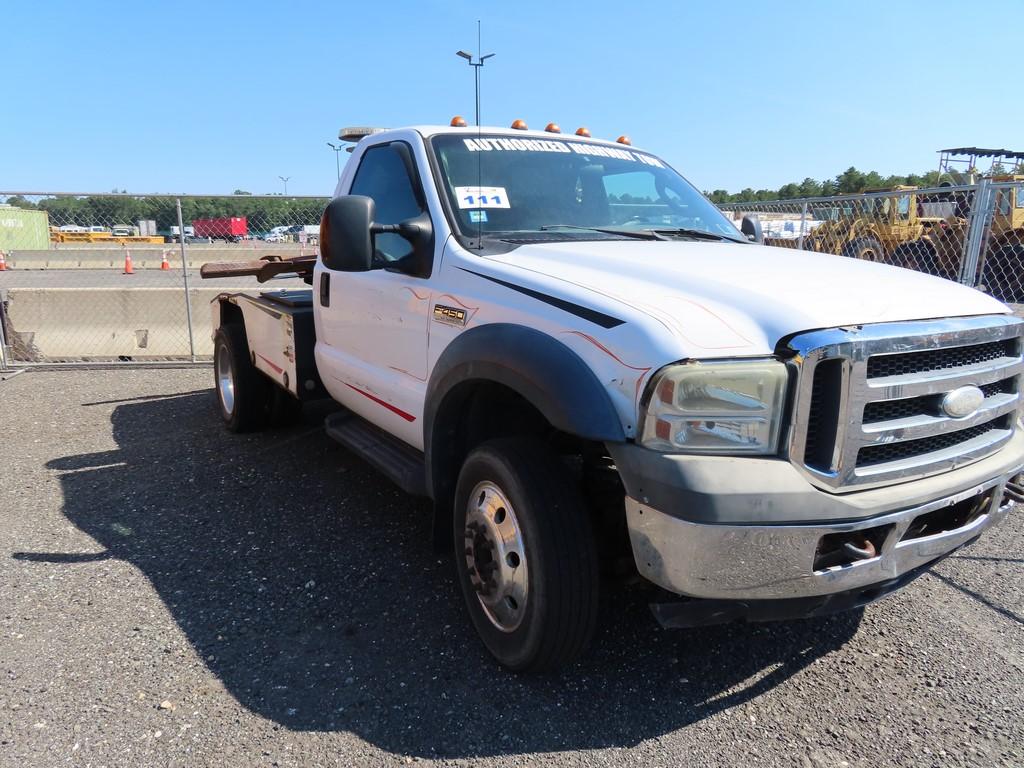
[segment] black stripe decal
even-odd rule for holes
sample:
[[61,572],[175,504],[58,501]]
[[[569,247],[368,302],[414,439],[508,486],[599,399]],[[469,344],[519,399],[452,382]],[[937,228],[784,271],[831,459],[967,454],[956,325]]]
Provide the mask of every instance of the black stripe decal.
[[599,326],[608,329],[622,325],[625,321],[583,306],[521,286],[481,273],[459,267],[463,271],[467,272],[501,285],[555,307],[586,320]]

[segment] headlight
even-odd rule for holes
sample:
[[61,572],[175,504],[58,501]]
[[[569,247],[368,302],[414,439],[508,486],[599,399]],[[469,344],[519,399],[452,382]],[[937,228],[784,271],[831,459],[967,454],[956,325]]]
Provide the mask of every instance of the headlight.
[[786,364],[773,360],[739,360],[735,361],[693,362],[666,367],[654,377],[643,425],[641,442],[645,447],[666,452],[730,454],[772,454],[777,452],[787,377]]

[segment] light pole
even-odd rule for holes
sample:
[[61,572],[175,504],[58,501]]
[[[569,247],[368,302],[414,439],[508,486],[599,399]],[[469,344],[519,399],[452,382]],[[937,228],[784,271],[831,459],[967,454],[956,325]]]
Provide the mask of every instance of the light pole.
[[283,182],[284,186],[284,196],[287,196],[287,183],[291,178],[289,175],[288,177],[282,176],[277,176]]
[[493,53],[485,55],[481,55],[481,23],[478,19],[478,45],[477,60],[474,62],[472,54],[462,50],[457,51],[456,55],[466,60],[469,65],[474,68],[475,78],[475,122],[478,127],[480,126],[480,71],[485,61],[495,55]]
[[331,142],[326,142],[327,146],[329,146],[334,152],[336,156],[336,162],[337,176],[340,181],[340,157],[339,153],[345,148],[341,145],[336,145]]

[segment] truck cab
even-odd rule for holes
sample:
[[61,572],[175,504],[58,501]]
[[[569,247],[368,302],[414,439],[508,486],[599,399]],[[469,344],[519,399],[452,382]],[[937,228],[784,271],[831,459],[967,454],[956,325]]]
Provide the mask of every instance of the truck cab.
[[[628,143],[562,133],[452,125],[368,132],[359,139],[321,223],[319,253],[294,266],[311,290],[222,295],[214,302],[215,378],[223,418],[235,431],[263,427],[285,398],[300,400],[327,394],[343,407],[324,428],[405,489],[433,500],[435,539],[452,551],[471,622],[495,659],[515,670],[555,667],[578,657],[594,632],[600,582],[624,559],[661,591],[651,606],[660,624],[670,627],[815,615],[864,605],[891,592],[1004,519],[1020,496],[1024,441],[1019,419],[1023,324],[1001,303],[971,288],[879,263],[759,245],[729,221],[665,161]],[[279,261],[256,266],[260,276],[288,268]]]

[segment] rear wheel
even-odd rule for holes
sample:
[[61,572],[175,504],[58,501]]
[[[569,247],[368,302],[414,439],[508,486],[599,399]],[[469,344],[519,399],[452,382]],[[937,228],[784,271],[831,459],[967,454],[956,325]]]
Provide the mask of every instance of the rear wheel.
[[228,429],[233,432],[255,431],[266,427],[269,419],[269,404],[272,396],[271,385],[255,367],[250,360],[245,332],[242,326],[232,323],[220,327],[215,334],[214,351],[214,363],[215,383],[220,413]]
[[876,238],[871,236],[855,238],[843,248],[842,255],[847,257],[860,259],[869,261],[884,262],[886,258],[884,248]]
[[472,622],[488,650],[503,665],[515,671],[547,669],[569,664],[586,649],[596,624],[599,579],[594,535],[583,503],[560,460],[540,440],[519,437],[489,441],[472,451],[462,467],[457,485],[454,532],[459,579]]

